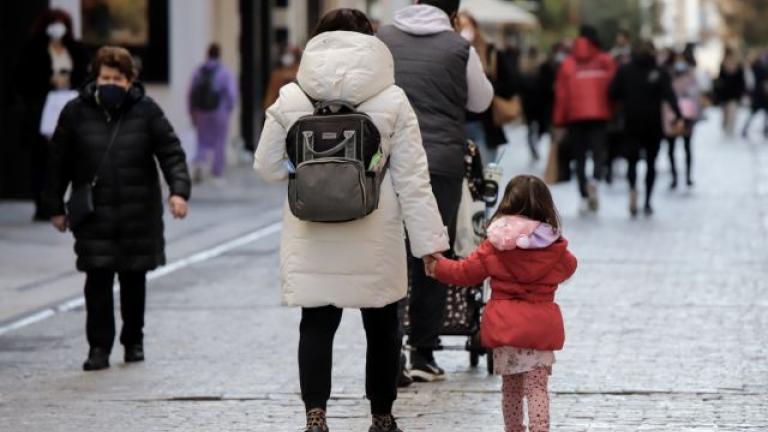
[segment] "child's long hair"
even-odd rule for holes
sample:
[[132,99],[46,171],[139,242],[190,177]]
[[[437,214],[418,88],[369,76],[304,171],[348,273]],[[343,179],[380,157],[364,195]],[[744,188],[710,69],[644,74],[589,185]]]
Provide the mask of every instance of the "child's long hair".
[[507,186],[502,199],[496,212],[490,222],[495,221],[498,217],[518,215],[522,216],[551,225],[556,232],[561,230],[561,222],[551,194],[546,184],[539,177],[528,175],[519,175],[512,179]]

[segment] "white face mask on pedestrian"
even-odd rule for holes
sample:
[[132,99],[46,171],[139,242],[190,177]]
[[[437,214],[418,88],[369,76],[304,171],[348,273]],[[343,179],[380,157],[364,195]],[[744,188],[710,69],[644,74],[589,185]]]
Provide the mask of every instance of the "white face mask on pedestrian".
[[285,53],[281,58],[281,63],[283,67],[289,67],[293,66],[296,60],[294,55],[289,53]]
[[49,25],[46,30],[47,35],[53,40],[58,41],[62,40],[67,33],[67,29],[64,23],[58,22],[54,22]]

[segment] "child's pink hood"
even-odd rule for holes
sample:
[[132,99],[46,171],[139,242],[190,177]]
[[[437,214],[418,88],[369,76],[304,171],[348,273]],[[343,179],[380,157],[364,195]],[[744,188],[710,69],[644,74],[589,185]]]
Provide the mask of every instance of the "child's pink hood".
[[527,249],[542,249],[547,247],[554,243],[560,237],[560,233],[553,229],[551,225],[532,220],[521,216],[504,216],[495,220],[487,229],[487,237],[491,244],[497,249],[502,251],[511,250],[516,248]]

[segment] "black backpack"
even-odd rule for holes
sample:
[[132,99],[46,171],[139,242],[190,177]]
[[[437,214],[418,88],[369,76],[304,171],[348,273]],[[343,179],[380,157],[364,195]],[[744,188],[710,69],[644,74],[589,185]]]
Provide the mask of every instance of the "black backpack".
[[214,111],[218,109],[221,102],[221,96],[219,91],[214,88],[214,77],[217,69],[214,67],[203,67],[201,73],[193,86],[191,94],[191,103],[193,109],[203,111]]
[[[288,132],[286,143],[287,155],[294,168],[289,177],[289,205],[293,214],[301,220],[313,222],[345,222],[363,218],[378,208],[380,187],[389,164],[382,152],[380,133],[368,115],[357,111],[355,106],[344,101],[329,101],[317,102],[310,99],[315,107],[315,113],[299,118]],[[340,107],[336,112],[331,107]]]

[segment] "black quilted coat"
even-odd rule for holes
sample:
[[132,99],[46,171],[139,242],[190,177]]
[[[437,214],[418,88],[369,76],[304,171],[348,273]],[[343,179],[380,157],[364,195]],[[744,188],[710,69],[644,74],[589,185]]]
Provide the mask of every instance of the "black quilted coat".
[[92,83],[85,86],[78,98],[67,104],[62,113],[52,140],[49,160],[50,176],[45,196],[51,215],[64,215],[63,197],[69,184],[80,185],[91,180],[107,148],[112,131],[121,119],[116,139],[99,173],[99,179],[93,193],[95,212],[74,230],[78,270],[148,271],[165,263],[163,227],[163,203],[156,160],[172,194],[188,199],[190,192],[190,181],[185,155],[179,140],[161,109],[154,101],[145,95],[143,87],[137,83],[132,86],[122,107],[114,113],[108,113],[95,101],[96,85]]

